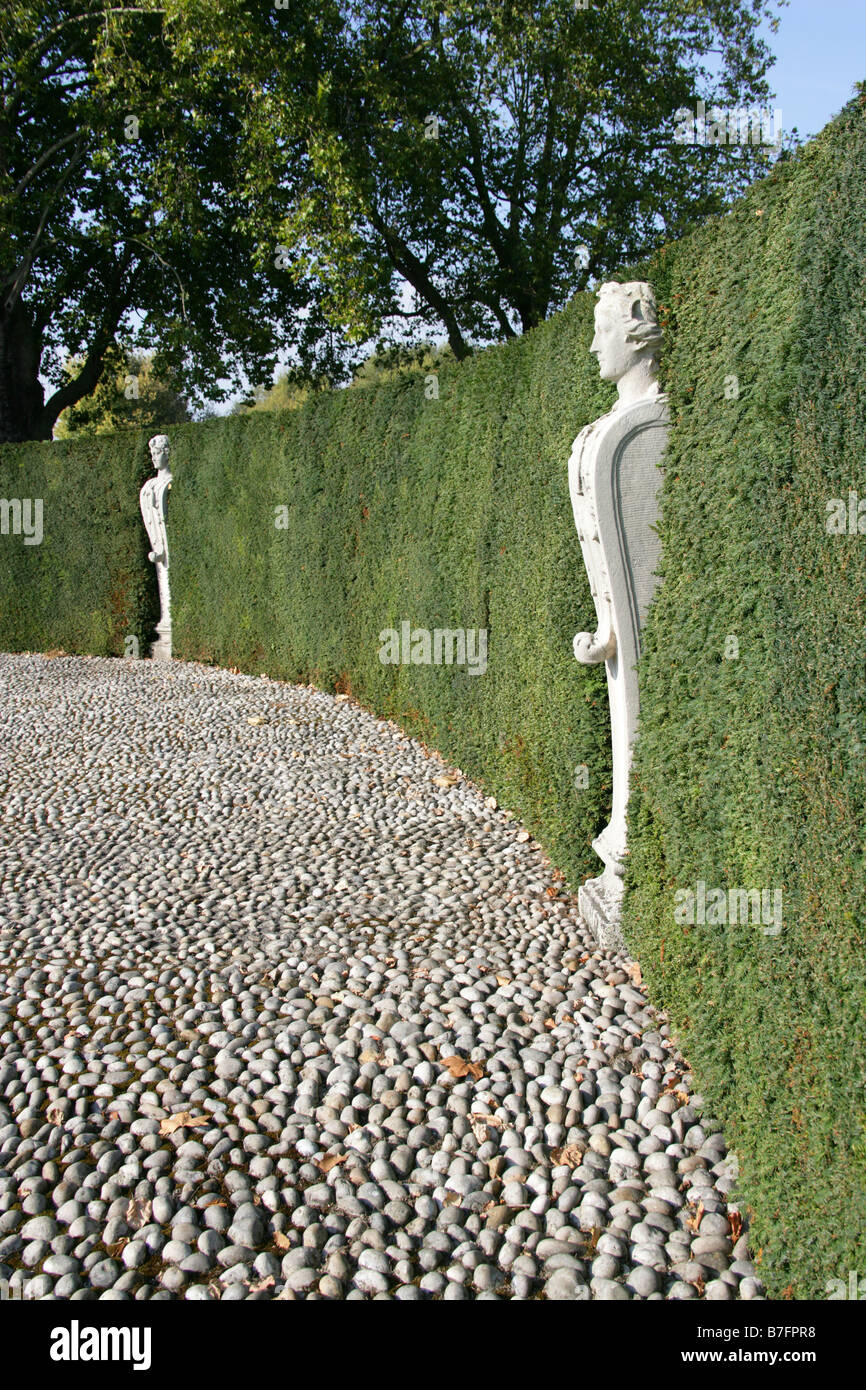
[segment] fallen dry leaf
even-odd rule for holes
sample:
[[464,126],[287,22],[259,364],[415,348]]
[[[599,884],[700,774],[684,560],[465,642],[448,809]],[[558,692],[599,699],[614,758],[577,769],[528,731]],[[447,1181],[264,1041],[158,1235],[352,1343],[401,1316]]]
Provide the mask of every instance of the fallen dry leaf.
[[732,1210],[728,1214],[728,1222],[730,1227],[732,1240],[736,1242],[742,1233],[743,1227],[743,1222],[740,1213]]
[[505,1121],[496,1116],[487,1115],[483,1115],[477,1112],[473,1112],[470,1117],[470,1120],[480,1121],[489,1127],[499,1130],[505,1129]]
[[640,986],[643,981],[641,968],[637,962],[632,962],[625,965],[624,968],[635,986]]
[[251,1293],[256,1293],[275,1286],[275,1282],[274,1277],[269,1275],[264,1278],[259,1282],[248,1286]]
[[530,835],[528,831],[522,830],[517,833],[516,839],[518,843],[527,843],[530,839]]
[[574,1143],[561,1147],[551,1150],[551,1160],[554,1166],[566,1166],[572,1169],[581,1165],[585,1146],[578,1143]]
[[459,1056],[450,1056],[441,1059],[442,1063],[456,1080],[470,1075],[475,1080],[479,1080],[483,1074],[483,1066],[479,1063],[468,1062]]
[[160,1122],[159,1132],[161,1137],[167,1137],[180,1128],[185,1127],[192,1128],[204,1126],[210,1124],[210,1116],[194,1116],[189,1112],[181,1112],[164,1118]]
[[150,1223],[152,1216],[152,1201],[130,1198],[126,1209],[125,1218],[128,1225],[135,1230]]
[[49,1104],[46,1108],[46,1117],[49,1123],[56,1125],[61,1125],[64,1121],[64,1117],[62,1108],[57,1102]]
[[322,1173],[326,1174],[335,1167],[346,1162],[348,1157],[348,1154],[327,1154],[318,1162],[317,1166]]
[[436,776],[431,779],[433,784],[440,788],[449,788],[461,780],[459,774],[453,773],[447,773]]
[[505,975],[501,975],[497,974],[496,976],[497,984],[502,987],[506,986],[512,982],[511,978]]
[[687,1217],[685,1223],[689,1230],[696,1233],[699,1229],[704,1212],[704,1206],[702,1200],[699,1200],[697,1207],[693,1215]]
[[247,724],[251,726],[256,727],[267,725],[270,721],[266,716],[258,715],[252,715],[247,718]]
[[286,1251],[292,1248],[292,1243],[284,1233],[280,1231],[276,1231],[274,1234],[274,1243],[277,1249]]
[[544,1020],[544,1027],[549,1030],[552,1030],[556,1026],[554,1018],[548,1018]]

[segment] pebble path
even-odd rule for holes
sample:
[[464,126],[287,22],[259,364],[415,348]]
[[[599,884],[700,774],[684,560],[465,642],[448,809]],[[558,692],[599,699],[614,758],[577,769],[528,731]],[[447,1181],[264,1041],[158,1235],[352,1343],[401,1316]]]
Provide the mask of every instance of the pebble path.
[[735,1200],[736,1164],[629,958],[596,948],[544,852],[513,817],[417,742],[340,696],[197,665],[22,654],[0,656],[0,1273],[11,1296],[60,1299],[722,1299],[763,1297]]

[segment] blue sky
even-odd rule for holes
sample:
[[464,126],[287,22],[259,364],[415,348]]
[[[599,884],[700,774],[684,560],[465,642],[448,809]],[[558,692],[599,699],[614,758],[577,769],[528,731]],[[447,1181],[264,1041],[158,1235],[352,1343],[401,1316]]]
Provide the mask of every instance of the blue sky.
[[796,127],[802,139],[817,134],[850,99],[855,81],[866,81],[866,0],[790,0],[790,4],[779,10],[780,24],[777,34],[767,33],[767,42],[778,59],[767,78],[776,94],[775,106],[781,109],[783,129],[787,132]]

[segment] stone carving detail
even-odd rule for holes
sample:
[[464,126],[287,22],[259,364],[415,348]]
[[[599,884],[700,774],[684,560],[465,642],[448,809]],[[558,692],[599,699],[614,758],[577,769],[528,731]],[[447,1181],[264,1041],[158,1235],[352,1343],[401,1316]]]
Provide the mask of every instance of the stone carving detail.
[[603,874],[586,882],[579,890],[579,911],[603,947],[623,948],[620,924],[626,838],[626,814],[631,756],[639,709],[636,663],[640,653],[640,631],[656,586],[660,544],[655,527],[658,517],[657,495],[662,475],[658,466],[666,445],[669,417],[667,401],[657,384],[658,356],[662,336],[651,286],[643,282],[624,284],[609,282],[599,288],[595,316],[595,333],[590,349],[598,358],[601,378],[618,383],[618,402],[608,414],[584,428],[574,442],[569,465],[569,483],[575,521],[596,611],[596,632],[579,632],[574,639],[574,655],[581,664],[605,663],[611,719],[613,776],[611,818],[592,845],[605,865]]
[[169,561],[166,525],[166,502],[172,479],[169,462],[170,444],[167,435],[159,434],[150,439],[149,446],[152,460],[157,471],[155,476],[147,480],[140,491],[140,508],[151,546],[148,558],[156,567],[160,606],[160,620],[156,627],[157,639],[151,646],[151,658],[158,660],[170,660],[172,656],[172,641],[170,596],[168,572]]

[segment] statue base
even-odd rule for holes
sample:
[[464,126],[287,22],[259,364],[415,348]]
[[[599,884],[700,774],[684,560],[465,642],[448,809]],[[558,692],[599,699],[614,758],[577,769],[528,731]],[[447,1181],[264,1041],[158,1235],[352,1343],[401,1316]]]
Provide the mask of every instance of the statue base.
[[621,914],[623,894],[623,879],[616,874],[604,874],[599,877],[587,880],[578,890],[578,904],[579,914],[602,949],[626,952],[626,948],[621,931]]
[[165,628],[159,625],[156,627],[157,639],[150,647],[150,655],[152,660],[163,661],[172,661],[172,634],[170,625]]

